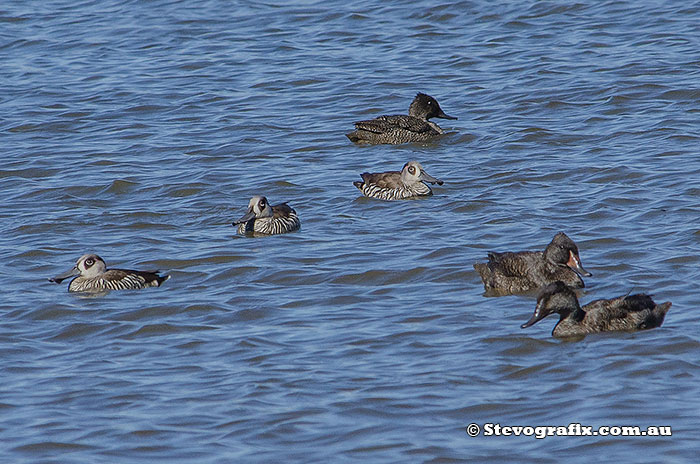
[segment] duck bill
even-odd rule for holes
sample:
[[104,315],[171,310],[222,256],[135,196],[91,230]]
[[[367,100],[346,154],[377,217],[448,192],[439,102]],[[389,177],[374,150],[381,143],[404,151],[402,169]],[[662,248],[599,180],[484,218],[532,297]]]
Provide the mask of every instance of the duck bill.
[[433,177],[426,172],[422,170],[421,169],[420,179],[421,181],[428,182],[434,184],[443,185],[443,181]]
[[79,275],[80,273],[79,269],[77,267],[73,267],[72,269],[55,277],[49,278],[48,280],[57,284],[61,284],[64,280],[69,278],[75,276]]
[[565,264],[569,267],[582,276],[589,277],[593,275],[587,271],[583,268],[577,255],[570,251],[570,256],[569,261]]
[[446,114],[440,109],[440,110],[439,114],[434,117],[445,119],[453,120],[457,120],[459,118],[451,116],[450,116]]
[[233,221],[233,225],[236,225],[246,223],[252,219],[255,218],[255,213],[251,210],[246,214],[242,217],[234,222]]
[[544,318],[548,314],[541,310],[541,305],[538,303],[534,312],[531,318],[525,323],[521,325],[521,328],[525,328],[529,327]]

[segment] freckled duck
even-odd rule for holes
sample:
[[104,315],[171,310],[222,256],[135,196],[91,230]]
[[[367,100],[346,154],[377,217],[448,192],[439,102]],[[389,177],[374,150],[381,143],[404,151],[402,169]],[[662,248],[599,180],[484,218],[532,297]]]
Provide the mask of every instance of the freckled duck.
[[553,313],[559,313],[560,317],[552,332],[553,336],[559,338],[581,338],[588,334],[601,332],[622,331],[637,331],[649,329],[661,326],[667,312],[671,306],[671,301],[656,305],[651,296],[644,294],[626,295],[611,299],[601,299],[593,301],[581,307],[573,290],[561,281],[557,281],[547,285],[539,292],[536,308],[532,317],[520,327],[526,328]]
[[480,275],[486,291],[500,295],[529,292],[554,281],[559,280],[574,288],[581,288],[585,286],[581,276],[592,276],[581,265],[578,248],[574,242],[564,232],[558,232],[543,251],[504,252],[500,253],[492,252],[488,253],[489,263],[474,263],[474,268]]
[[440,126],[428,120],[434,117],[453,120],[458,119],[444,113],[436,99],[423,93],[418,93],[410,105],[408,115],[400,115],[380,116],[371,120],[360,121],[355,123],[356,130],[345,135],[352,141],[356,143],[381,144],[400,144],[410,142],[421,142],[430,140],[444,133]]

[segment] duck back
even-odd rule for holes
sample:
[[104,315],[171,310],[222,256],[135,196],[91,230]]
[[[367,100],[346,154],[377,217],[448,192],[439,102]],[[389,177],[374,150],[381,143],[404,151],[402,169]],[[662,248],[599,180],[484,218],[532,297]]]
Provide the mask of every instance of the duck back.
[[420,142],[429,140],[443,133],[442,129],[435,124],[409,115],[392,115],[388,116],[381,116],[375,119],[356,122],[355,125],[356,130],[346,135],[350,140],[356,143],[385,144],[399,144],[411,142]]

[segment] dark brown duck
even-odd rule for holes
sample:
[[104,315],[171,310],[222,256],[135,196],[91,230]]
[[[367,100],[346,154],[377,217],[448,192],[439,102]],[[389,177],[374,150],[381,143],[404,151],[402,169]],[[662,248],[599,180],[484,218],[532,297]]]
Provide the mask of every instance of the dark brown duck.
[[574,291],[561,281],[556,281],[543,288],[539,293],[536,308],[533,315],[521,328],[526,328],[553,313],[559,313],[560,317],[552,332],[553,336],[559,338],[581,338],[588,334],[602,332],[625,331],[637,331],[649,329],[661,326],[667,312],[671,306],[671,301],[656,305],[651,296],[644,294],[626,295],[611,299],[602,299],[593,301],[581,307]]
[[559,280],[574,288],[583,288],[585,285],[581,276],[592,276],[581,265],[578,247],[564,232],[558,232],[547,246],[543,252],[539,251],[506,252],[500,253],[488,252],[489,263],[474,263],[474,269],[480,274],[485,290],[501,295],[528,292],[539,288],[549,283]]
[[423,93],[418,93],[409,107],[408,115],[384,115],[371,120],[360,121],[355,123],[356,130],[345,135],[352,141],[356,143],[383,144],[396,144],[427,141],[445,133],[438,125],[430,121],[431,117],[456,120],[456,117],[448,116],[440,107],[436,99]]

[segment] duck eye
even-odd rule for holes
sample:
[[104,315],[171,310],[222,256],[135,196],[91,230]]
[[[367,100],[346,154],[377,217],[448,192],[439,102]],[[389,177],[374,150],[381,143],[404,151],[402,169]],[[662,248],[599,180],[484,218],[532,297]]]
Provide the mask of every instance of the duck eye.
[[415,174],[415,168],[414,166],[410,166],[408,170],[411,175]]
[[259,203],[260,208],[264,208],[266,203],[265,200],[261,200]]
[[91,258],[90,258],[85,261],[86,266],[89,267],[93,265],[94,264],[94,260]]

